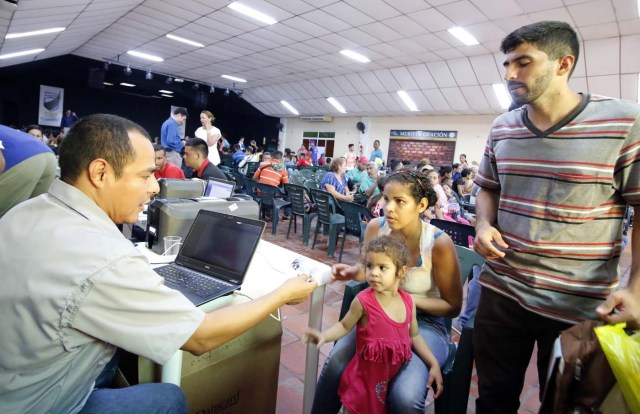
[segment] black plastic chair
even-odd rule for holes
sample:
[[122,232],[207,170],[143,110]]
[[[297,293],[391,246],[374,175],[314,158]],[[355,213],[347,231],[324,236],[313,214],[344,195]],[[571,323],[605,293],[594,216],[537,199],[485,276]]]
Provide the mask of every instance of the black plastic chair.
[[314,179],[315,174],[313,170],[308,167],[304,169],[299,169],[299,175],[305,178],[306,179]]
[[256,172],[259,167],[260,163],[261,162],[247,162],[246,165],[247,169],[246,172],[246,176],[250,178],[253,178],[254,173]]
[[343,228],[343,236],[338,261],[342,263],[342,257],[347,234],[353,235],[359,238],[360,249],[361,248],[364,240],[365,231],[368,221],[374,218],[373,214],[366,207],[356,203],[343,201],[339,203],[344,213],[345,219],[345,225]]
[[320,188],[320,184],[318,181],[311,179],[307,179],[304,183],[303,185],[310,190],[316,189],[317,190],[321,189]]
[[304,245],[308,245],[310,233],[311,222],[313,218],[317,216],[317,213],[309,213],[305,212],[305,197],[309,197],[311,200],[311,195],[308,189],[304,186],[293,184],[285,184],[285,188],[291,203],[291,211],[292,215],[287,232],[287,240],[289,237],[292,223],[294,227],[294,233],[297,233],[297,216],[302,217],[303,233],[303,241]]
[[246,194],[252,197],[254,201],[260,203],[261,199],[261,198],[257,191],[258,186],[258,182],[251,178],[246,177],[245,182],[245,190]]
[[318,211],[318,216],[315,229],[312,249],[314,249],[321,224],[325,225],[328,229],[328,258],[334,258],[338,235],[345,223],[345,219],[344,215],[336,214],[334,207],[337,204],[333,196],[328,192],[316,189],[312,189],[311,192],[313,199]]
[[459,245],[464,247],[468,247],[472,244],[475,237],[475,228],[472,226],[460,223],[437,219],[431,219],[430,223],[434,226],[446,232],[451,238],[455,245]]
[[268,184],[258,183],[258,188],[260,195],[260,213],[264,221],[266,211],[270,209],[271,215],[272,231],[272,235],[276,235],[276,230],[279,219],[279,213],[282,208],[290,206],[291,202],[283,199],[279,188]]
[[306,180],[307,179],[303,176],[299,174],[292,174],[294,175],[289,175],[289,179],[290,183],[297,185],[301,185],[302,186]]

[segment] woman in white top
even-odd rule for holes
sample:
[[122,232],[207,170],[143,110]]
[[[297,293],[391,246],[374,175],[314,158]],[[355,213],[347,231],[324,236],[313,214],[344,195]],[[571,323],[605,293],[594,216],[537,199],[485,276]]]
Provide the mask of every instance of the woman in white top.
[[206,141],[208,146],[209,152],[208,158],[211,163],[216,166],[221,162],[217,144],[221,136],[220,130],[212,125],[215,116],[209,111],[205,110],[200,113],[200,121],[202,126],[197,129],[195,133],[195,136]]
[[[442,366],[448,357],[449,343],[444,318],[458,316],[462,301],[462,286],[456,250],[450,237],[438,229],[422,220],[421,216],[430,205],[436,203],[437,197],[427,177],[419,172],[405,170],[389,175],[385,181],[383,194],[385,217],[373,219],[367,225],[364,244],[381,235],[388,235],[401,241],[408,247],[410,259],[410,269],[402,289],[411,294],[417,309],[417,317],[420,333]],[[390,413],[424,413],[429,373],[426,365],[415,355],[389,386],[387,401]],[[355,335],[349,334],[337,342],[326,361],[317,384],[312,413],[338,413],[340,402],[337,392],[342,372],[355,353]],[[364,266],[359,263],[352,266],[341,264],[333,265],[333,277],[339,280],[364,280]]]

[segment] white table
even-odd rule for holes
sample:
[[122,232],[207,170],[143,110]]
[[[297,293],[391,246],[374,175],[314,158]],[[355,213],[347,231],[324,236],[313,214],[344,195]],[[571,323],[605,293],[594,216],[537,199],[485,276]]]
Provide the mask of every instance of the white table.
[[[264,240],[261,240],[249,268],[240,292],[252,298],[256,298],[271,292],[291,277],[295,276],[296,272],[290,267],[290,263],[302,255]],[[308,343],[307,348],[307,354],[305,371],[304,394],[303,404],[305,413],[310,412],[317,378],[319,352],[315,344]],[[322,323],[322,316],[325,286],[321,285],[314,290],[310,300],[309,327],[320,330]],[[182,351],[178,351],[169,361],[162,366],[161,381],[179,385],[182,371]],[[203,311],[208,312],[222,307],[246,302],[248,299],[240,295],[229,295],[199,306]],[[155,266],[172,261],[172,257],[158,255],[146,247],[144,243],[138,243],[137,247]],[[330,274],[330,267],[325,264],[306,258],[325,278]]]

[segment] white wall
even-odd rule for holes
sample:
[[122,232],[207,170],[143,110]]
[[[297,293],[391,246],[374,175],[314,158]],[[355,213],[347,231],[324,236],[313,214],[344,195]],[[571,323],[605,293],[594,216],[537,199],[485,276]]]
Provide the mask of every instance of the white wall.
[[[302,141],[302,133],[306,131],[335,132],[336,138],[334,156],[340,156],[346,153],[348,144],[353,143],[358,147],[359,143],[363,144],[365,156],[369,156],[373,148],[373,140],[379,139],[386,160],[389,146],[389,133],[391,129],[406,130],[437,130],[458,131],[455,154],[455,162],[458,162],[459,154],[466,153],[468,161],[481,161],[487,136],[495,116],[491,115],[479,116],[427,116],[405,117],[349,117],[333,118],[333,122],[313,122],[303,121],[298,118],[286,118],[281,120],[286,129],[280,134],[281,141],[279,145],[283,148],[287,147],[293,150],[298,149]],[[357,130],[356,125],[359,121],[364,122],[366,126],[364,135]]]

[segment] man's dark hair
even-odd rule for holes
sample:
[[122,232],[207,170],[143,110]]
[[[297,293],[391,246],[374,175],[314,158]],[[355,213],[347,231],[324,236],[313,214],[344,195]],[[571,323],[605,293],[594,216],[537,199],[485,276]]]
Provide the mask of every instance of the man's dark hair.
[[461,177],[466,177],[471,173],[471,169],[466,168],[461,171]]
[[252,147],[250,146],[249,146],[245,148],[245,153],[248,152],[252,154],[254,153],[254,151]]
[[557,21],[542,21],[521,27],[508,35],[501,41],[500,50],[505,54],[510,52],[520,45],[525,43],[533,45],[538,49],[546,53],[550,59],[554,60],[570,54],[575,57],[575,61],[569,76],[572,74],[579,57],[579,43],[576,32],[568,23]]
[[354,144],[350,143],[352,144],[348,144],[348,148],[354,147]]
[[204,158],[207,158],[209,152],[208,147],[206,141],[200,138],[190,138],[185,142],[185,146],[194,148],[196,151],[202,154]]
[[449,166],[442,166],[439,171],[440,175],[443,176],[448,173],[451,173],[453,169]]
[[456,169],[461,165],[458,163],[453,163],[452,165],[452,169]]
[[182,107],[176,107],[173,112],[174,115],[181,115],[188,116],[188,112],[186,108]]
[[163,151],[164,154],[166,154],[166,150],[159,144],[153,144],[154,152],[161,151]]
[[134,122],[115,115],[103,114],[94,114],[82,118],[75,123],[66,135],[59,150],[59,162],[62,180],[68,183],[73,183],[88,167],[91,162],[100,158],[104,159],[113,167],[116,178],[120,177],[125,167],[135,159],[135,152],[130,140],[128,133],[133,132],[139,133],[150,140],[150,136],[144,128]]
[[272,153],[271,154],[272,159],[277,160],[281,160],[283,155],[281,151],[276,151]]
[[26,129],[25,131],[27,132],[34,129],[38,130],[42,133],[43,133],[43,129],[38,125],[34,125],[29,125]]

